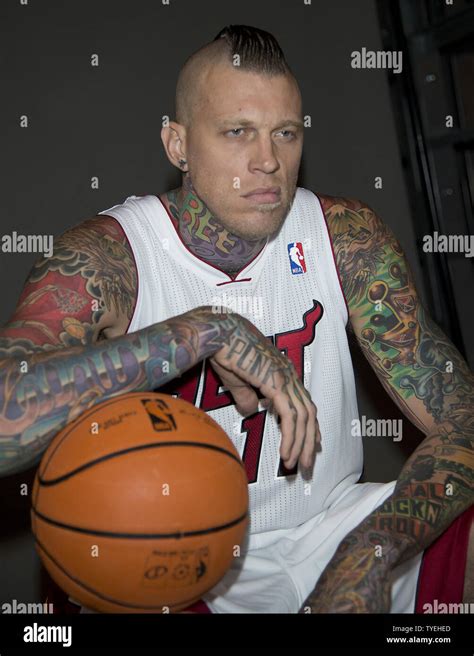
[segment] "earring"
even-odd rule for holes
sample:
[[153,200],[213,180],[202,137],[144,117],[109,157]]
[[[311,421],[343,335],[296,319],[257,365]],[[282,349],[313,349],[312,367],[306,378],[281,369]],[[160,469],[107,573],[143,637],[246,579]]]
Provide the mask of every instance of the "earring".
[[186,160],[182,159],[181,160],[180,158],[179,163],[180,168],[184,168],[184,167],[186,164]]

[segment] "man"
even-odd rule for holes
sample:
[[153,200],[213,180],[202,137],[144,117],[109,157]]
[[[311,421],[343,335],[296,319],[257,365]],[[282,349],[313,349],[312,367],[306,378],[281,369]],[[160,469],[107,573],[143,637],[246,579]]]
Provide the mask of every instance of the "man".
[[[86,408],[112,396],[132,390],[153,389],[182,396],[211,414],[232,438],[243,459],[249,479],[250,525],[247,547],[218,585],[203,598],[212,612],[413,612],[422,553],[459,518],[458,562],[465,566],[472,505],[474,379],[463,359],[421,306],[403,251],[394,236],[369,207],[354,200],[317,195],[296,186],[304,138],[299,88],[275,39],[266,32],[245,26],[230,26],[188,60],[179,75],[176,97],[176,120],[163,128],[162,139],[170,162],[183,172],[182,187],[157,196],[131,197],[61,236],[56,242],[53,258],[40,260],[31,273],[12,319],[3,330],[4,344],[0,469],[6,475],[37,462],[55,433]],[[385,484],[358,484],[362,468],[362,441],[350,432],[358,413],[345,325],[353,331],[382,384],[410,420],[427,436],[405,465],[397,482]],[[262,313],[245,316],[225,310],[229,300],[240,307],[248,300],[261,300]]]

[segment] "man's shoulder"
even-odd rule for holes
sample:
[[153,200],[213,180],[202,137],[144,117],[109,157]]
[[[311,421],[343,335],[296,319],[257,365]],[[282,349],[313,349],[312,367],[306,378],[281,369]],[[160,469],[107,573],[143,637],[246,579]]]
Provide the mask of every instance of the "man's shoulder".
[[327,218],[331,216],[335,211],[340,212],[347,209],[355,211],[365,206],[364,203],[358,200],[345,197],[332,196],[327,194],[322,193],[312,188],[297,186],[295,195],[297,199],[301,199],[312,200],[320,205]]
[[297,187],[297,196],[301,197],[311,195],[318,200],[324,214],[329,227],[333,228],[337,226],[341,227],[341,222],[346,222],[360,220],[359,212],[371,211],[369,207],[363,201],[349,197],[333,196],[308,188]]
[[339,205],[346,208],[356,211],[361,208],[364,204],[360,200],[347,197],[335,196],[315,191],[315,193],[319,199],[323,207],[324,211],[335,206]]
[[348,197],[334,196],[318,192],[314,192],[318,198],[328,223],[333,223],[336,221],[346,220],[347,221],[351,220],[353,221],[359,218],[359,211],[370,210],[370,209],[365,203],[360,200]]
[[355,239],[359,241],[366,241],[378,238],[383,225],[380,219],[369,205],[363,201],[355,198],[328,195],[318,192],[314,192],[321,205],[335,250],[341,250],[345,253],[349,244]]
[[160,211],[164,211],[165,207],[165,194],[144,193],[146,194],[135,194],[127,196],[120,202],[100,212],[98,216],[106,216],[119,217],[123,219],[127,217],[140,215],[141,217],[144,214],[153,216]]
[[104,214],[99,214],[89,218],[69,228],[54,239],[55,250],[55,256],[63,248],[75,251],[88,248],[93,251],[97,249],[101,250],[104,246],[108,245],[112,248],[112,243],[117,243],[127,247],[128,243],[124,232],[119,222],[112,216]]

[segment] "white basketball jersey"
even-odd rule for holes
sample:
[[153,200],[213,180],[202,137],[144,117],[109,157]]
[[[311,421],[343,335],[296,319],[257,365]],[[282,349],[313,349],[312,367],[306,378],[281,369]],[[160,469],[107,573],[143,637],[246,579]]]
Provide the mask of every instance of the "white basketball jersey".
[[317,454],[312,476],[304,479],[296,467],[290,471],[284,469],[279,456],[280,434],[278,417],[262,409],[246,419],[237,412],[231,395],[223,389],[211,366],[204,360],[181,377],[157,389],[189,401],[206,412],[221,425],[240,453],[248,475],[250,507],[250,534],[295,527],[321,512],[349,486],[359,480],[362,470],[362,439],[351,434],[351,423],[358,415],[353,371],[346,333],[347,309],[339,281],[330,239],[323,211],[317,195],[298,187],[292,207],[280,230],[248,265],[232,277],[194,255],[183,243],[165,207],[156,195],[131,196],[122,204],[101,212],[117,219],[126,233],[135,257],[138,274],[138,298],[128,332],[134,332],[205,304],[221,311],[224,306],[246,317],[286,355],[291,359],[317,407],[321,436],[321,450]]

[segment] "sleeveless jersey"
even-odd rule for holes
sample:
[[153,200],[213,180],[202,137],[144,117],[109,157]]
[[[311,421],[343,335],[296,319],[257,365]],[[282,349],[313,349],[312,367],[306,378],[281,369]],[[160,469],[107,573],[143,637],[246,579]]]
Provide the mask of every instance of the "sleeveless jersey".
[[115,218],[123,228],[134,254],[138,275],[137,301],[128,332],[133,332],[203,305],[212,306],[221,312],[225,307],[246,317],[292,361],[318,410],[321,444],[311,476],[302,476],[297,467],[290,471],[283,467],[279,453],[281,435],[278,416],[262,408],[250,417],[244,419],[236,409],[231,396],[222,386],[211,366],[204,360],[178,378],[160,387],[157,391],[174,395],[189,401],[206,412],[221,425],[236,447],[243,461],[248,476],[250,509],[250,534],[297,526],[324,510],[348,487],[359,480],[363,462],[361,437],[351,435],[351,422],[358,417],[354,377],[346,330],[348,314],[338,275],[324,214],[318,197],[309,190],[298,188],[291,209],[278,233],[269,239],[259,254],[233,277],[196,256],[186,247],[160,199],[153,195],[127,197],[125,202],[100,212]]

